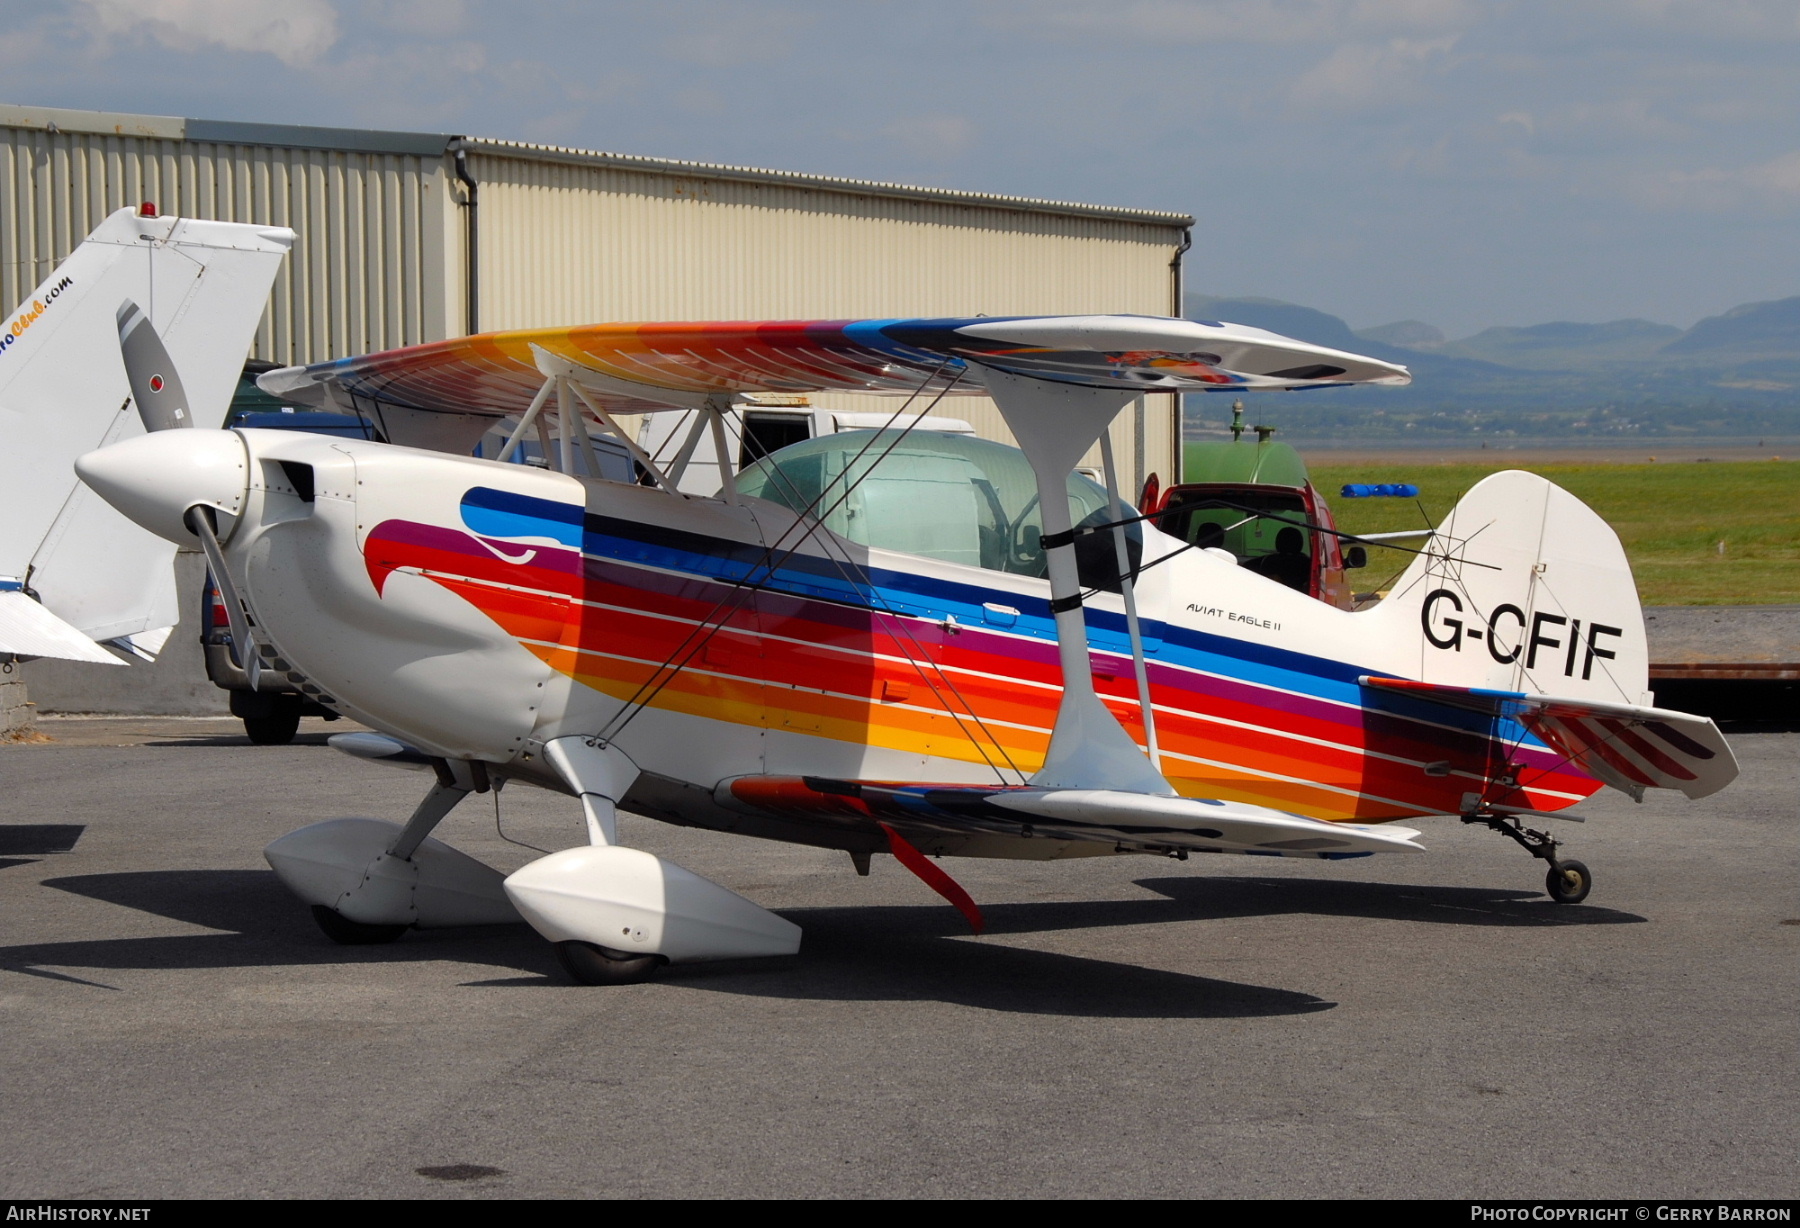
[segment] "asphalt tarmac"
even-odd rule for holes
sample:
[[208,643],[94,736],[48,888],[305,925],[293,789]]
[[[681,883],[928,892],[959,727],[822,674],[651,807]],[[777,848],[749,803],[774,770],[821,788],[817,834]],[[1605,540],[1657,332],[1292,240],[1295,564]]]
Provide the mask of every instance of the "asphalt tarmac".
[[[262,845],[297,826],[345,813],[403,818],[427,782],[329,751],[316,721],[291,748],[250,747],[228,721],[44,721],[51,743],[0,747],[0,1195],[7,1197],[899,1197],[1268,1196],[1789,1198],[1799,1190],[1799,733],[1736,734],[1743,778],[1701,803],[1659,793],[1640,806],[1609,790],[1556,832],[1595,873],[1589,904],[1560,908],[1542,894],[1543,867],[1492,832],[1427,822],[1428,854],[1338,862],[1120,857],[1056,864],[944,861],[987,911],[990,931],[974,939],[958,915],[887,857],[863,880],[846,856],[624,820],[624,838],[728,884],[805,927],[803,953],[787,960],[674,968],[647,985],[599,990],[566,984],[549,946],[523,927],[411,934],[387,948],[334,947],[265,867]],[[520,786],[499,799],[506,835],[548,848],[577,842],[576,804]],[[497,836],[492,801],[481,797],[452,814],[438,834],[506,870],[537,855]]]

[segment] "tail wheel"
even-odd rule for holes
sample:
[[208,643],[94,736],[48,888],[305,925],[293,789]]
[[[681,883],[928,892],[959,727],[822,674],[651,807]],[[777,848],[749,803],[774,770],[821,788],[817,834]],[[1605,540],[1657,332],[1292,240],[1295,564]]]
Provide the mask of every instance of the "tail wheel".
[[335,942],[344,945],[376,945],[394,942],[403,935],[408,925],[385,925],[361,923],[344,917],[333,909],[322,905],[314,905],[310,911],[322,931]]
[[664,959],[656,955],[630,956],[578,941],[564,941],[554,945],[559,961],[572,980],[583,985],[620,985],[640,983],[649,979]]
[[1562,904],[1580,904],[1588,895],[1592,884],[1591,873],[1583,862],[1572,860],[1552,861],[1546,880],[1546,889],[1553,901]]

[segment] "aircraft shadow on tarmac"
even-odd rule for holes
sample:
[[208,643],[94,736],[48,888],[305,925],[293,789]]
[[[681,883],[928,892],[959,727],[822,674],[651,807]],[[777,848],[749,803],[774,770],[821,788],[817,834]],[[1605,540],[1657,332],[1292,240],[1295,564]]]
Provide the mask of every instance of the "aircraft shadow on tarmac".
[[334,945],[319,932],[304,907],[283,888],[270,870],[185,870],[98,874],[46,879],[40,885],[223,933],[86,940],[0,946],[0,969],[87,984],[96,983],[50,969],[109,970],[187,969],[417,962],[422,959],[447,958],[551,976],[556,966],[554,952],[517,925],[428,931],[392,945],[355,947]]
[[86,829],[84,824],[0,824],[0,857],[33,857],[70,852]]
[[1181,919],[1206,920],[1296,913],[1442,924],[1489,926],[1580,926],[1644,923],[1647,917],[1599,906],[1554,904],[1541,890],[1468,888],[1300,878],[1222,878],[1209,876],[1142,879],[1136,884],[1167,897],[1181,906]]
[[[669,979],[724,992],[803,999],[933,998],[1010,1012],[1117,1017],[1223,1017],[1298,1014],[1330,1009],[1336,1004],[1297,992],[969,940],[955,913],[931,906],[783,909],[805,932],[802,956],[781,966],[695,965],[667,972]],[[1612,909],[1556,906],[1538,892],[1276,878],[1240,879],[1211,877],[1139,880],[1138,885],[1166,897],[1159,899],[1002,904],[983,908],[989,936],[1258,917],[1297,913],[1443,924],[1490,926],[1593,925],[1643,922],[1646,918]],[[1191,931],[1177,940],[1191,953],[1195,940]],[[1155,936],[1146,936],[1146,953],[1160,949]]]
[[[256,746],[244,733],[209,733],[175,738],[165,738],[141,743],[145,747],[163,749],[184,749],[218,747],[247,748]],[[326,747],[331,733],[322,731],[297,733],[290,742],[265,749],[274,750],[289,749],[297,747]]]
[[[665,970],[660,983],[697,990],[800,1000],[937,1000],[1004,1012],[1123,1018],[1271,1017],[1329,1010],[1336,1004],[1305,993],[970,939],[955,913],[939,905],[783,909],[807,931],[802,954],[792,959],[689,965]],[[293,965],[401,963],[443,958],[524,974],[465,983],[471,987],[562,987],[549,945],[520,926],[427,931],[388,946],[341,947],[327,941],[269,871],[193,870],[98,874],[44,880],[44,886],[222,932],[207,934],[0,946],[0,968],[60,981],[100,984],[56,969],[107,970],[195,969]],[[1602,908],[1556,906],[1531,892],[1300,879],[1207,877],[1139,880],[1164,898],[993,905],[986,910],[989,934],[997,936],[1301,913],[1478,926],[1642,923],[1642,916]]]
[[[955,914],[937,905],[799,910],[797,919],[808,929],[805,951],[797,958],[683,966],[666,970],[660,982],[700,990],[800,999],[885,1000],[934,999],[1003,1011],[1120,1017],[1236,1017],[1303,1013],[1330,1009],[1334,1004],[1307,994],[1000,945],[959,940]],[[471,987],[565,987],[549,945],[521,926],[428,931],[387,946],[343,947],[328,942],[270,872],[213,870],[98,874],[44,880],[44,886],[218,931],[212,934],[74,941],[0,947],[0,968],[59,981],[113,988],[80,973],[120,970],[193,969],[291,965],[405,963],[437,958],[490,966],[520,975],[468,982]],[[1032,906],[1041,922],[1015,928],[1052,929],[1054,905]]]

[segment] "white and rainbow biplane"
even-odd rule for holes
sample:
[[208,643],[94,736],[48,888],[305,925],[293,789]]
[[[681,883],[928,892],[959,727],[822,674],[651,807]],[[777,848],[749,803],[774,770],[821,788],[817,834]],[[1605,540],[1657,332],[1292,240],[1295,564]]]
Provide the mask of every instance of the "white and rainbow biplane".
[[[1548,862],[1552,898],[1584,899],[1591,880],[1526,821],[1570,807],[1602,786],[1679,789],[1691,798],[1727,785],[1735,762],[1710,720],[1654,708],[1634,581],[1615,534],[1571,495],[1521,471],[1474,486],[1426,542],[1383,602],[1344,612],[1238,566],[1229,553],[1163,533],[1120,496],[1105,429],[1141,393],[1406,383],[1405,369],[1232,324],[1117,316],[615,325],[480,335],[270,373],[270,392],[355,412],[377,422],[387,443],[258,430],[195,429],[222,420],[223,401],[155,413],[153,388],[197,386],[239,363],[260,303],[211,297],[199,278],[178,309],[126,311],[151,289],[134,280],[143,247],[178,248],[191,263],[267,262],[268,229],[160,222],[58,300],[75,362],[99,392],[24,413],[86,415],[80,478],[125,518],[162,541],[205,548],[227,604],[237,653],[378,732],[332,739],[357,756],[432,769],[435,779],[406,823],[338,817],[290,833],[266,855],[334,939],[389,942],[408,928],[524,919],[552,942],[575,979],[607,984],[647,977],[660,963],[794,953],[801,931],[789,921],[665,859],[618,844],[615,812],[845,851],[865,874],[872,854],[892,852],[980,928],[980,911],[933,857],[1028,858],[1197,852],[1331,859],[1420,850],[1419,818],[1487,823]],[[681,484],[702,440],[725,457],[734,414],[752,394],[895,393],[898,407],[884,429],[853,431],[796,443],[730,473],[714,495],[685,494]],[[579,798],[586,843],[536,860],[507,877],[430,837],[458,800],[511,782],[530,783]],[[914,425],[957,395],[987,395],[1019,441],[1019,449]],[[657,457],[620,415],[687,411],[693,424]],[[500,460],[467,455],[497,425],[509,433]],[[1097,440],[1107,483],[1074,471]],[[512,463],[535,440],[549,467]],[[144,221],[122,211],[105,225],[126,231]]]

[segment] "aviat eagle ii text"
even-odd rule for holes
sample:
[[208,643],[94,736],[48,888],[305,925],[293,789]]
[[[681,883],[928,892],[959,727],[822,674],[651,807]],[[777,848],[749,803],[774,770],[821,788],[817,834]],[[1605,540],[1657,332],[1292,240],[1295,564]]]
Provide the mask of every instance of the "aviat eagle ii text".
[[[932,855],[1044,860],[1095,855],[1227,853],[1330,859],[1423,850],[1411,821],[1443,815],[1491,825],[1549,862],[1549,894],[1570,903],[1588,894],[1589,872],[1525,821],[1566,809],[1603,785],[1708,795],[1735,776],[1733,756],[1711,721],[1651,706],[1642,615],[1621,545],[1595,513],[1541,477],[1508,471],[1477,484],[1429,538],[1382,603],[1350,613],[1239,566],[1227,552],[1167,535],[1120,500],[1104,431],[1139,394],[1407,382],[1405,369],[1231,324],[1128,316],[603,325],[476,336],[265,374],[269,392],[368,416],[387,442],[219,428],[223,399],[152,412],[155,387],[214,388],[239,360],[262,300],[213,293],[213,266],[273,276],[270,230],[162,220],[144,238],[108,239],[145,222],[122,212],[70,259],[73,281],[6,359],[40,381],[10,396],[14,465],[44,421],[99,446],[75,462],[82,480],[121,514],[111,528],[206,550],[248,668],[280,671],[316,701],[382,732],[334,738],[341,750],[435,773],[410,819],[331,818],[276,840],[266,858],[338,941],[390,941],[407,929],[523,918],[554,944],[573,978],[593,983],[641,979],[661,963],[795,952],[799,927],[710,881],[618,840],[615,812],[847,851],[858,868],[891,852],[980,924],[980,912]],[[702,438],[723,458],[736,406],[753,393],[896,393],[889,427],[810,439],[754,461],[705,498],[680,485]],[[429,836],[458,800],[514,781],[579,798],[587,840],[504,876]],[[991,396],[1021,448],[913,428],[945,396]],[[141,279],[147,248],[206,267],[176,307]],[[661,457],[645,452],[619,414],[690,412]],[[499,461],[467,455],[497,425],[510,432]],[[1099,440],[1107,484],[1074,472]],[[508,463],[534,440],[551,467]],[[56,395],[67,371],[85,378],[79,395]]]

